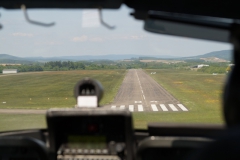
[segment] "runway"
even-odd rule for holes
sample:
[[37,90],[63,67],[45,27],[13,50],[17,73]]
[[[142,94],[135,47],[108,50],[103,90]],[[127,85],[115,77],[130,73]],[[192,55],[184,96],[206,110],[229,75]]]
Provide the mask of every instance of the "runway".
[[152,112],[167,112],[188,111],[188,109],[175,98],[160,85],[153,79],[141,69],[130,69],[126,75],[120,88],[112,104],[107,107],[109,107],[113,109],[127,109],[132,112],[145,112],[143,111]]

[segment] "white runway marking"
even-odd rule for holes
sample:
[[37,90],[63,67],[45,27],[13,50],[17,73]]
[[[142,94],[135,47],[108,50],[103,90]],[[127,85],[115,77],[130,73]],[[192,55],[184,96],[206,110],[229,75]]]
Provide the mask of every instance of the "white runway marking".
[[[176,111],[188,111],[188,110],[183,104],[149,104],[152,106],[149,108],[146,106],[140,103],[141,104],[137,103],[136,103],[134,104],[128,105],[130,104],[124,105],[110,105],[111,109],[118,109],[120,110],[127,109],[131,112],[141,112],[145,111],[149,112],[147,111],[157,112]],[[160,105],[160,108],[158,108],[159,106]],[[176,107],[178,106],[179,108]]]
[[155,104],[151,104],[151,106],[153,111],[158,111],[157,106]]
[[129,105],[129,111],[133,112],[134,110],[134,105]]
[[[137,71],[135,70],[136,75],[139,83],[140,88],[142,92],[142,95],[143,93],[142,86],[141,85]],[[143,95],[143,97],[145,101],[145,96]]]
[[178,110],[173,104],[169,104],[169,107],[174,111],[178,111]]
[[160,104],[161,109],[164,111],[168,111],[168,110],[164,104]]
[[157,103],[157,101],[149,101],[152,103]]
[[143,106],[142,105],[138,105],[138,111],[143,111]]
[[184,111],[188,111],[187,107],[186,109],[182,104],[176,104]]
[[116,109],[116,106],[111,106],[111,109]]
[[120,108],[121,109],[125,109],[125,105],[121,105]]

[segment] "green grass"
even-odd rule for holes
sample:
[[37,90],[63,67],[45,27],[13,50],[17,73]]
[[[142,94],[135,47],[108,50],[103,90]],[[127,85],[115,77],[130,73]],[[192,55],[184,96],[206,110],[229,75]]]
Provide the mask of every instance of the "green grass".
[[[160,84],[169,92],[183,104],[188,108],[189,112],[171,112],[165,113],[161,112],[155,113],[134,113],[134,122],[136,128],[146,128],[148,122],[163,122],[186,123],[211,123],[222,124],[224,123],[222,115],[221,99],[223,86],[227,75],[214,75],[201,73],[194,71],[168,70],[162,70],[145,70],[148,74]],[[149,74],[152,72],[158,72],[155,74]]]
[[33,114],[30,115],[26,114],[0,114],[0,131],[20,130],[29,129],[39,129],[46,128],[46,122],[45,115]]
[[112,102],[122,82],[125,75],[125,70],[83,70],[79,71],[64,71],[48,72],[44,72],[25,74],[13,75],[0,77],[0,108],[7,108],[12,109],[16,108],[33,109],[45,109],[59,107],[57,108],[66,107],[72,107],[76,104],[76,100],[73,95],[73,90],[76,83],[81,79],[85,77],[89,77],[97,80],[101,82],[104,88],[104,96],[100,103],[101,105],[106,104]]
[[222,115],[221,111],[217,110],[215,111],[211,111],[205,112],[201,111],[181,112],[156,112],[158,113],[152,112],[147,113],[135,112],[133,115],[134,123],[134,127],[137,128],[142,129],[146,129],[149,122],[171,123],[190,123],[213,124],[222,124],[224,123],[221,117]]

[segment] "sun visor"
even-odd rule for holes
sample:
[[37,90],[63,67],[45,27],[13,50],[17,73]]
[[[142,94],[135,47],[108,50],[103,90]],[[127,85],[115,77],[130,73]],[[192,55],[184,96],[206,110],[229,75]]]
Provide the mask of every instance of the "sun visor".
[[156,33],[169,35],[186,37],[193,38],[208,40],[210,40],[222,42],[229,42],[230,31],[223,29],[217,29],[209,27],[200,26],[188,24],[181,23],[177,22],[173,22],[162,20],[153,20],[149,19],[145,21],[144,28],[147,31]]

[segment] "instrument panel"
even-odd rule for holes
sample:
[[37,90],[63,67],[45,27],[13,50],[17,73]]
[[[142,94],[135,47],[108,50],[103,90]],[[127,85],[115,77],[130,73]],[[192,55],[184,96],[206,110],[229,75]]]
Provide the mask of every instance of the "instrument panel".
[[80,109],[58,110],[50,110],[47,115],[47,122],[49,127],[50,145],[51,151],[57,154],[57,159],[75,158],[84,159],[100,159],[104,160],[111,159],[115,160],[132,159],[133,155],[128,153],[133,153],[133,130],[131,114],[126,111],[121,111],[105,110],[96,108],[92,109]]

